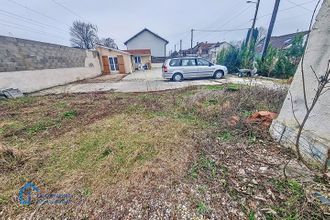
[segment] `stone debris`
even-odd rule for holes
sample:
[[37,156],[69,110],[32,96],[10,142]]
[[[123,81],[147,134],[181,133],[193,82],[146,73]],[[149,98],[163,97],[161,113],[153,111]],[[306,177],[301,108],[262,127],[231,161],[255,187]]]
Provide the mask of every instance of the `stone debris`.
[[246,121],[246,122],[251,123],[256,123],[254,122],[261,123],[264,127],[268,128],[271,124],[273,120],[277,118],[278,114],[276,113],[271,112],[267,111],[260,111],[251,115]]
[[314,195],[322,204],[329,205],[330,207],[330,200],[326,197],[321,194],[322,193],[316,192],[315,191]]
[[19,89],[10,88],[6,89],[0,90],[0,99],[4,99],[5,98],[10,99],[17,98],[25,96],[24,95]]

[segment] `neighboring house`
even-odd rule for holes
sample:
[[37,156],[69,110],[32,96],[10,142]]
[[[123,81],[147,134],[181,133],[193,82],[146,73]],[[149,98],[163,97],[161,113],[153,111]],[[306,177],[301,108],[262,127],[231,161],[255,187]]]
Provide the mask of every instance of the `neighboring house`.
[[[302,31],[304,32],[300,32],[278,36],[274,36],[270,38],[270,43],[268,44],[274,48],[282,50],[282,49],[286,49],[290,47],[291,47],[293,39],[296,37],[294,36],[300,35],[300,34],[304,36],[304,41],[305,41],[307,37],[308,31]],[[264,39],[257,44],[256,49],[257,54],[261,55],[263,48],[264,43]]]
[[146,28],[141,31],[129,39],[124,43],[127,47],[127,50],[134,50],[141,49],[145,48],[150,49],[152,58],[153,57],[166,57],[166,46],[169,42],[165,39]]
[[207,59],[213,63],[216,63],[218,53],[224,49],[229,49],[227,48],[234,47],[232,45],[226,42],[220,42],[222,43],[218,43],[213,46],[211,46],[209,50]]
[[233,47],[232,45],[226,42],[219,42],[215,43],[201,42],[202,43],[197,43],[197,44],[194,48],[178,52],[184,56],[192,55],[193,54],[197,56],[202,57],[214,63],[216,62],[217,55],[220,51],[224,49],[228,49],[229,47]]
[[102,73],[105,74],[111,74],[118,73],[125,74],[132,73],[133,71],[133,66],[132,61],[131,54],[127,52],[111,48],[103,47],[104,46],[100,46],[95,49],[98,51],[100,57]]
[[150,49],[136,49],[134,50],[123,50],[126,52],[130,54],[131,54],[132,58],[133,68],[134,70],[139,68],[141,65],[145,65],[146,64],[151,66],[151,53]]

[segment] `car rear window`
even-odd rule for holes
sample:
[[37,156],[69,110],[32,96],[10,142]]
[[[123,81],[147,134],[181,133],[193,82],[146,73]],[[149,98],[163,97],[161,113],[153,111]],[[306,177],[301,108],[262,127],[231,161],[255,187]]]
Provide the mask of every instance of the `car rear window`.
[[178,59],[174,59],[170,61],[169,65],[172,66],[180,66],[180,60]]

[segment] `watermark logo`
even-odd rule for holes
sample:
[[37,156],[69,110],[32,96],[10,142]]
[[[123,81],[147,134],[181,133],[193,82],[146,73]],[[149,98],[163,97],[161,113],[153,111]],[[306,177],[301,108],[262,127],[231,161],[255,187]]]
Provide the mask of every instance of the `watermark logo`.
[[30,205],[32,200],[31,196],[31,192],[34,191],[38,193],[40,192],[40,190],[35,184],[31,182],[27,182],[19,191],[19,195],[18,197],[20,204],[25,205]]
[[27,182],[21,189],[20,187],[18,198],[19,202],[21,205],[42,204],[55,204],[53,205],[60,204],[67,204],[72,202],[73,195],[69,194],[52,194],[54,193],[49,194],[45,193],[41,193],[40,189],[32,182]]

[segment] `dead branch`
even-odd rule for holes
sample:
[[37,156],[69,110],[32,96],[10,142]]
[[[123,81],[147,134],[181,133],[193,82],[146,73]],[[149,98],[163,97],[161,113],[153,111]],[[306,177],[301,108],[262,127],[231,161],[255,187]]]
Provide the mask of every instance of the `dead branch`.
[[300,123],[296,116],[294,109],[293,99],[291,91],[289,89],[289,93],[291,102],[291,109],[295,120],[299,127],[302,125]]
[[306,91],[305,75],[304,68],[304,62],[307,46],[309,41],[310,35],[312,28],[313,21],[316,13],[316,11],[321,1],[322,0],[319,0],[313,12],[309,26],[309,31],[307,35],[306,41],[304,47],[304,52],[302,56],[301,65],[302,80],[303,88],[303,89],[304,102],[305,106],[307,112],[308,110],[307,94]]
[[320,81],[313,67],[311,65],[310,67],[311,69],[314,74],[315,77],[319,84]]

